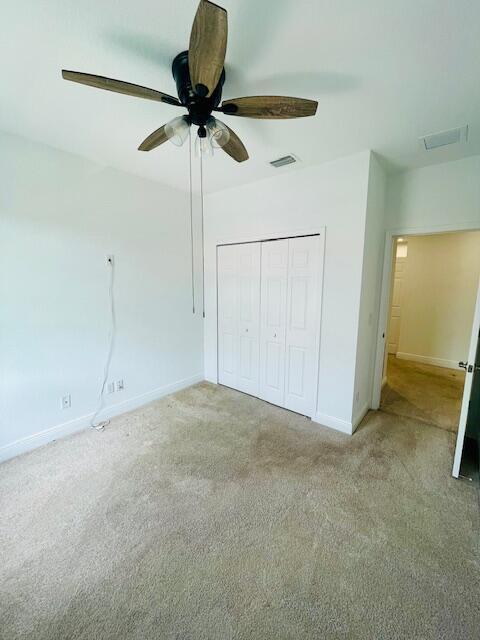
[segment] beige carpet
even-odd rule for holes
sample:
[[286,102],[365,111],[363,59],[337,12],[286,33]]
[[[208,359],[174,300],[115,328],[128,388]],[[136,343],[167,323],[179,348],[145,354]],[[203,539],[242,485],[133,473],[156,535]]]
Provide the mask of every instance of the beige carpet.
[[57,442],[0,466],[0,599],[1,639],[62,640],[223,640],[342,639],[389,640],[478,640],[480,625],[480,529],[477,492],[473,485],[450,478],[454,434],[381,412],[370,414],[352,438],[311,423],[306,419],[234,391],[204,383],[114,420],[105,433],[87,431]]
[[457,432],[462,400],[465,375],[463,371],[451,369],[398,359],[393,355],[389,355],[387,370],[387,385],[382,389],[381,410],[397,415],[413,418],[453,432]]

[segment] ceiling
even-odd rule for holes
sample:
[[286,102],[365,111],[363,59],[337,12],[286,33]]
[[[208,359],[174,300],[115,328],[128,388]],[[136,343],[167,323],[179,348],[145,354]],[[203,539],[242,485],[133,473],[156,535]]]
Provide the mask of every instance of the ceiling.
[[[230,15],[224,98],[261,94],[282,94],[318,99],[319,106],[316,117],[289,121],[261,121],[224,116],[224,120],[242,137],[251,158],[240,166],[220,150],[205,164],[206,190],[215,191],[295,169],[273,169],[267,162],[289,152],[299,156],[302,166],[324,162],[370,148],[380,154],[389,170],[409,168],[480,154],[480,3],[467,0],[272,0],[218,0]],[[62,67],[116,78],[176,94],[170,68],[173,57],[188,46],[189,33],[198,0],[81,0],[24,0],[4,4],[0,29],[3,53],[0,96],[0,128],[87,157],[101,164],[114,167],[184,189],[188,187],[188,150],[167,144],[147,154],[137,151],[138,144],[151,132],[180,112],[175,107],[94,89],[61,80]],[[469,124],[469,143],[426,152],[419,147],[418,136]]]

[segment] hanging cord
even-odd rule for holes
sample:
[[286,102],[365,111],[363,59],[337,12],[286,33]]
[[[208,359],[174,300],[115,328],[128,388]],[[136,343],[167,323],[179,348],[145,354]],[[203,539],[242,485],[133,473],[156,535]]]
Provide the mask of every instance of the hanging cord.
[[204,229],[204,206],[203,183],[203,153],[204,152],[200,151],[200,183],[201,205],[201,222],[202,244],[202,298],[203,318],[205,318],[205,252]]
[[111,361],[114,349],[116,330],[116,320],[114,294],[114,262],[113,257],[108,257],[107,262],[110,268],[109,289],[110,312],[111,318],[111,324],[109,336],[109,346],[106,361],[104,367],[104,374],[97,408],[91,420],[90,426],[98,431],[103,431],[105,427],[109,424],[110,420],[102,421],[96,424],[95,421],[97,417],[104,407],[105,395],[105,390],[109,374]]
[[190,195],[189,193],[190,201],[190,224],[191,246],[191,278],[192,300],[192,311],[195,315],[195,288],[194,265],[194,243],[193,220],[193,192],[192,169],[192,149],[191,130],[189,127],[189,187]]

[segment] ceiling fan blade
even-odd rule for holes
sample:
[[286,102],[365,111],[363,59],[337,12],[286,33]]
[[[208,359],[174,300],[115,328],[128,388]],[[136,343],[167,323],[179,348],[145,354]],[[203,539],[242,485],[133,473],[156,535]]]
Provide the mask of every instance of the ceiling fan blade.
[[215,89],[220,79],[224,64],[226,52],[228,26],[226,10],[207,0],[200,0],[191,31],[188,56],[189,60],[189,68],[193,89],[201,97],[209,96]]
[[165,142],[169,139],[166,133],[165,128],[166,125],[164,125],[156,130],[147,137],[141,144],[138,148],[138,150],[143,151],[150,151],[159,146]]
[[318,105],[318,101],[293,97],[271,96],[252,96],[226,100],[222,102],[221,109],[225,114],[246,117],[262,119],[285,119],[311,116],[315,115]]
[[149,88],[134,84],[101,76],[78,72],[67,70],[62,70],[62,77],[67,80],[90,86],[123,94],[152,100],[166,103],[178,106],[182,106],[178,99],[167,94]]
[[226,125],[222,123],[228,130],[230,137],[227,143],[221,147],[225,152],[238,162],[246,161],[249,157],[248,153],[245,147],[240,139],[235,132]]

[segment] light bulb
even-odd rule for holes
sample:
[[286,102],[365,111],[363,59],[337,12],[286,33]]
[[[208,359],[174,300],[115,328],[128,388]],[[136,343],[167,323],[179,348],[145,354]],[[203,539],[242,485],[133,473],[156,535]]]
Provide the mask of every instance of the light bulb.
[[197,135],[195,143],[195,154],[197,157],[204,156],[213,156],[213,148],[210,139],[208,135],[203,136]]
[[226,125],[212,116],[208,120],[206,125],[207,133],[213,147],[218,148],[224,147],[230,139],[230,132]]
[[190,122],[187,116],[180,116],[175,118],[169,122],[165,126],[165,133],[167,137],[174,145],[178,146],[182,146],[189,134]]

